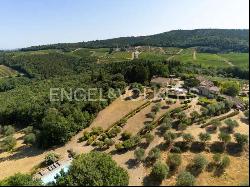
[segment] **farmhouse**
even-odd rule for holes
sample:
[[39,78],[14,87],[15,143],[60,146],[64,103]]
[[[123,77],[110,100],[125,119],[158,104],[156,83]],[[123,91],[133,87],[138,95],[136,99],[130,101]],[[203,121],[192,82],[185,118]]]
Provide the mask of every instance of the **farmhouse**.
[[205,96],[209,98],[213,98],[219,94],[220,93],[220,89],[216,86],[215,86],[213,82],[209,80],[207,80],[203,77],[197,77],[197,78],[200,82],[200,86],[199,84],[198,89],[201,95]]

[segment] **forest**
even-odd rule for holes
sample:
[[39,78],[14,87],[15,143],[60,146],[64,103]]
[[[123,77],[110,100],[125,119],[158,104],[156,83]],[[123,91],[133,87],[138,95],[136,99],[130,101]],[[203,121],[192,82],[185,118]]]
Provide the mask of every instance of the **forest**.
[[74,49],[86,47],[91,48],[101,48],[105,47],[110,48],[118,46],[124,48],[131,46],[148,46],[171,47],[177,47],[184,48],[197,47],[199,51],[204,52],[214,53],[221,52],[249,52],[249,30],[222,29],[198,29],[196,30],[176,30],[159,34],[149,36],[129,37],[124,37],[112,39],[104,40],[99,40],[87,42],[71,43],[65,43],[48,45],[36,46],[20,49],[23,51],[32,51],[50,49],[61,49],[67,51]]

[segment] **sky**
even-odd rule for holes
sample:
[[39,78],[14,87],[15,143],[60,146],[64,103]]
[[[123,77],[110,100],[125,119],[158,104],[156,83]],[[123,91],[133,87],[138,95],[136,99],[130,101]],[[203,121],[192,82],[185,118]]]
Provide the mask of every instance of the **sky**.
[[154,34],[179,29],[217,28],[242,29],[249,29],[249,0],[0,0],[0,49],[13,49],[37,45],[70,42],[75,42],[105,39],[123,36],[138,36]]

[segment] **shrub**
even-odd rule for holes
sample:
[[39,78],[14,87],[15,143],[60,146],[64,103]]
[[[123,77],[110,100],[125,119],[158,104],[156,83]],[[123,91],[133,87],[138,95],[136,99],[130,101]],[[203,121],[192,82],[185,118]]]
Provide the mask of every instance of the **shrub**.
[[27,127],[22,130],[24,134],[27,134],[25,135],[32,133],[33,131],[33,126],[29,126]]
[[123,143],[119,143],[115,145],[115,147],[117,150],[121,150],[124,149]]
[[8,126],[4,126],[2,132],[3,130],[2,134],[5,136],[9,136],[14,134],[15,132],[15,130],[13,126],[9,125]]
[[222,156],[221,154],[217,153],[213,155],[213,159],[216,164],[220,163]]
[[198,155],[196,155],[193,160],[192,168],[194,171],[201,172],[204,170],[208,162],[204,156],[200,154]]
[[27,174],[16,173],[16,174],[3,180],[4,181],[0,181],[0,185],[3,186],[42,186],[42,181],[39,179],[34,179],[31,175]]
[[248,142],[248,136],[243,134],[237,133],[235,134],[234,135],[235,141],[242,147],[244,147]]
[[98,136],[99,135],[104,131],[102,127],[94,127],[90,130],[92,130],[91,135],[97,135]]
[[159,112],[160,108],[161,108],[161,104],[159,103],[158,103],[152,107],[152,112],[156,113]]
[[77,154],[71,147],[70,149],[66,151],[68,152],[70,158],[75,158]]
[[83,141],[84,141],[88,140],[91,136],[91,134],[89,132],[85,131],[83,132],[83,136],[78,140],[82,142]]
[[180,147],[174,146],[173,146],[170,151],[170,152],[175,153],[181,153],[182,152]]
[[172,154],[169,154],[168,157],[167,163],[170,168],[171,171],[175,171],[181,164],[182,163],[182,159],[180,154],[175,154],[176,153]]
[[194,141],[194,136],[189,133],[187,134],[183,134],[182,136],[183,140],[187,143],[190,143]]
[[108,148],[113,145],[114,145],[115,142],[111,139],[107,138],[104,140],[104,143]]
[[161,153],[160,149],[155,147],[156,148],[153,148],[149,151],[148,156],[149,159],[155,161],[160,158],[161,154]]
[[211,135],[208,133],[200,133],[199,136],[200,141],[204,143],[206,143],[206,142],[211,140]]
[[55,185],[64,186],[127,186],[129,182],[129,178],[128,174],[126,170],[118,166],[116,162],[112,160],[111,156],[105,153],[97,152],[91,152],[91,153],[79,155],[73,160],[72,164],[67,173],[62,176],[58,176],[56,180]]
[[60,157],[61,156],[55,153],[48,153],[45,157],[45,163],[46,165],[50,165],[58,161]]
[[180,122],[178,125],[178,130],[183,131],[187,129],[187,124],[185,123]]
[[154,136],[152,134],[148,133],[144,135],[144,139],[145,138],[147,143],[149,144],[154,140]]
[[177,178],[176,186],[194,186],[195,182],[195,178],[191,173],[187,172],[183,171],[185,172],[180,173]]
[[233,133],[234,129],[234,128],[239,126],[238,122],[236,120],[228,119],[226,120],[225,121],[226,126],[227,124],[227,128],[229,133]]
[[127,140],[131,138],[132,136],[132,134],[130,132],[124,131],[121,135],[122,140]]
[[220,140],[225,144],[229,143],[231,141],[231,137],[230,134],[225,133],[221,132],[218,136],[219,141]]
[[32,145],[36,143],[36,135],[34,133],[30,133],[26,135],[25,135],[24,139],[24,143],[30,145]]
[[136,147],[140,142],[141,144],[141,138],[139,136],[135,136],[123,142],[122,145],[124,149],[130,149]]
[[148,114],[147,115],[148,117],[152,119],[155,119],[156,116],[155,113],[151,112]]
[[229,167],[230,163],[230,158],[228,156],[224,156],[221,161],[219,165],[221,169],[222,167],[223,171],[225,169],[228,167]]
[[222,125],[221,121],[217,119],[213,119],[210,123],[217,131],[218,127],[220,127]]
[[192,121],[194,122],[198,119],[200,115],[197,111],[193,111],[190,115],[191,115]]
[[164,139],[168,144],[173,142],[177,137],[176,134],[175,134],[171,132],[166,132],[164,135]]
[[161,181],[165,179],[168,175],[169,171],[169,167],[165,164],[160,162],[158,162],[155,164],[154,165],[151,172],[151,176],[153,176],[156,180]]
[[172,124],[170,123],[162,123],[159,128],[159,130],[163,135],[168,129],[169,131],[172,127]]
[[121,131],[121,128],[119,126],[115,126],[117,127],[112,128],[107,134],[109,138],[113,138],[117,136],[117,133],[118,135]]
[[96,138],[95,134],[94,136],[91,136],[87,141],[87,145],[91,145],[95,140]]
[[10,135],[10,136],[5,137],[1,143],[0,146],[3,151],[10,151],[15,147],[17,142],[15,138],[14,137]]
[[134,151],[134,155],[135,159],[139,161],[140,162],[144,160],[145,156],[145,150],[141,148],[139,148]]

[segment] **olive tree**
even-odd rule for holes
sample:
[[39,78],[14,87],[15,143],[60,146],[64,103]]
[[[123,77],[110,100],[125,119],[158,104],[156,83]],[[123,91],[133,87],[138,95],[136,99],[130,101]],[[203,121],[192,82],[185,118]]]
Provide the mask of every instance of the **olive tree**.
[[10,151],[15,147],[17,142],[15,138],[14,137],[10,135],[10,136],[5,137],[2,141],[1,143],[0,141],[0,148],[4,151]]
[[160,162],[156,162],[158,163],[155,163],[153,167],[151,172],[151,176],[153,176],[156,180],[161,181],[165,179],[168,175],[169,171],[169,167],[167,166],[168,165]]
[[180,154],[172,153],[171,152],[168,156],[167,163],[170,168],[171,171],[175,171],[181,164],[182,163],[182,159]]
[[176,183],[176,186],[194,186],[195,182],[195,177],[189,172],[183,171],[185,172],[182,172],[178,175]]
[[144,160],[145,158],[145,150],[141,148],[139,148],[134,151],[134,156],[136,160],[140,162]]

